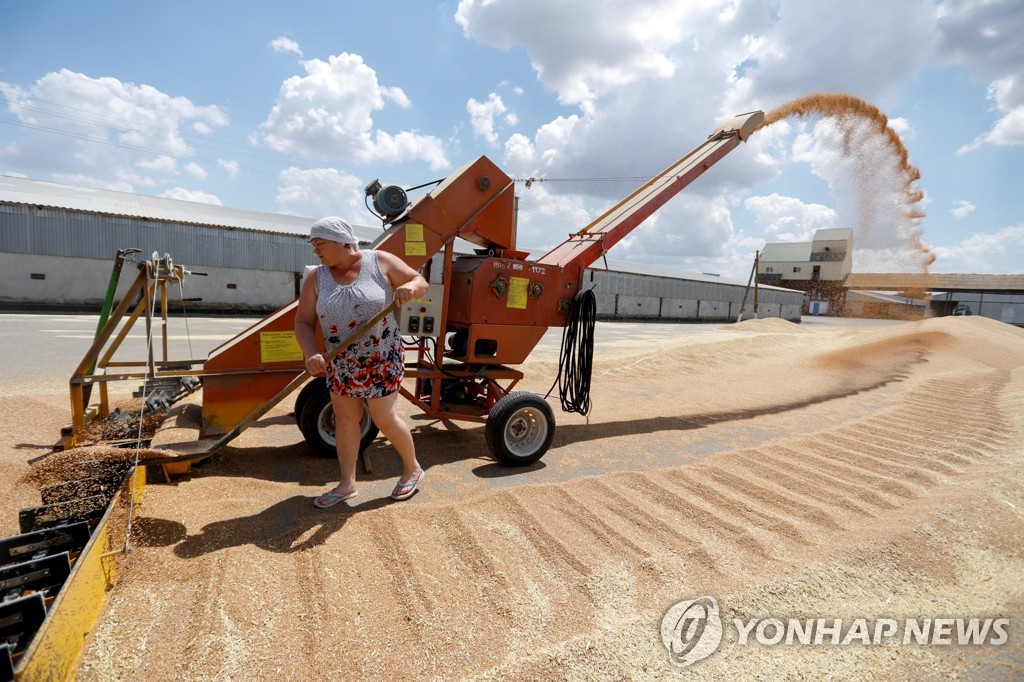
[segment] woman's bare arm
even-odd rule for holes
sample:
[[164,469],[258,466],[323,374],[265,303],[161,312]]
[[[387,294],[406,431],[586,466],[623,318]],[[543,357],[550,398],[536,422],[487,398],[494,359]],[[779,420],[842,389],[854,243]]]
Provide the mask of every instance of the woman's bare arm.
[[387,277],[395,292],[395,299],[400,305],[414,299],[422,297],[428,290],[428,284],[425,278],[398,257],[388,252],[377,251],[378,264],[382,273]]
[[317,321],[316,308],[316,273],[314,272],[303,282],[296,311],[295,324],[295,336],[303,354],[306,370],[313,376],[325,376],[327,367],[326,361],[320,351],[316,335],[316,325]]

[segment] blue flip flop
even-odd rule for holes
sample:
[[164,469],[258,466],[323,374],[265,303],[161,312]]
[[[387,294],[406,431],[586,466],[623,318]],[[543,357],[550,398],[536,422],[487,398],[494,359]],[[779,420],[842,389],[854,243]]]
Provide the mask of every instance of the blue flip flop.
[[351,499],[355,497],[359,494],[356,490],[346,494],[339,493],[332,490],[323,494],[314,500],[313,504],[318,508],[325,509],[335,505],[343,501]]
[[390,497],[395,500],[403,500],[407,499],[413,495],[419,482],[423,479],[425,472],[421,470],[414,478],[404,481],[399,481],[396,485]]

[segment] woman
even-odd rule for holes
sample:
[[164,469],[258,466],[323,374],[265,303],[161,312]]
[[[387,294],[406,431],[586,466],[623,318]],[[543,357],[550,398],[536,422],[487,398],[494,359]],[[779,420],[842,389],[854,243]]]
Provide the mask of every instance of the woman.
[[381,251],[360,251],[351,226],[340,217],[326,217],[311,226],[310,241],[322,264],[303,282],[297,310],[295,332],[304,356],[306,369],[312,376],[326,377],[330,391],[336,426],[336,443],[341,475],[340,484],[314,500],[315,507],[326,508],[357,496],[355,473],[359,452],[360,430],[364,399],[375,424],[397,450],[403,461],[403,472],[391,495],[392,499],[403,500],[412,496],[424,473],[417,460],[410,429],[397,415],[396,402],[404,371],[404,356],[399,328],[393,313],[388,315],[365,335],[342,351],[329,365],[318,348],[315,326],[319,319],[328,351],[394,301],[403,304],[426,293],[428,285],[424,278],[395,255]]

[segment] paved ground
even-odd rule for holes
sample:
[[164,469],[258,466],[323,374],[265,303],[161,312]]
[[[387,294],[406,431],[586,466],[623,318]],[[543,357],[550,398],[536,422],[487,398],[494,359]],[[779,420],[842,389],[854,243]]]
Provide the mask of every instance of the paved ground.
[[[66,381],[94,339],[99,315],[79,314],[46,314],[0,313],[0,356],[7,359],[3,375],[0,379],[0,392],[19,390],[27,382],[48,393],[67,391]],[[174,317],[168,322],[168,355],[173,359],[204,358],[210,350],[261,318],[236,316],[210,317]],[[719,324],[600,322],[597,328],[595,356],[625,348],[657,347],[682,335],[706,334],[721,328]],[[139,359],[146,357],[146,336],[143,323],[139,323],[124,342],[124,358]],[[561,329],[551,329],[529,359],[546,361],[557,360]],[[858,320],[806,317],[803,323],[809,327],[830,327],[888,325],[889,321]],[[157,327],[155,339],[157,358],[161,352],[161,327]]]

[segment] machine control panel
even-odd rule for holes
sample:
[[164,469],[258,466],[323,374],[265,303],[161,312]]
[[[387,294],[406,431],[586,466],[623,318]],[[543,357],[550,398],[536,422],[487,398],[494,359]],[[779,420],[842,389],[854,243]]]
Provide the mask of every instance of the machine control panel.
[[398,312],[399,327],[402,335],[409,336],[421,336],[438,337],[443,331],[440,327],[444,290],[444,286],[440,284],[430,284],[427,292],[422,298],[413,300],[401,306]]

